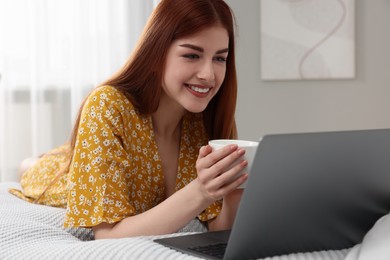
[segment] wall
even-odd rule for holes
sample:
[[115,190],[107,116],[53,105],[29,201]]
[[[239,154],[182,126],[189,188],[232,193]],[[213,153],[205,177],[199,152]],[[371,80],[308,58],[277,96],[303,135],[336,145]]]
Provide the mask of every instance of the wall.
[[342,80],[270,81],[261,81],[260,76],[260,0],[225,0],[233,8],[237,21],[238,27],[237,50],[237,63],[239,87],[237,114],[237,121],[240,138],[254,140],[265,134],[273,133],[344,130],[353,129],[390,128],[390,31],[388,27],[390,23],[390,0],[356,0],[356,63],[357,75],[355,79]]

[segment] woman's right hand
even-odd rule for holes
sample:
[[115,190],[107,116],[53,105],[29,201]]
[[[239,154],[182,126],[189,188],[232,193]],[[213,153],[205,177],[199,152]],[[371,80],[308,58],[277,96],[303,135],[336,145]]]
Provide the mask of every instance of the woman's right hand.
[[[247,166],[248,162],[242,158],[245,153],[244,149],[240,148],[236,145],[229,145],[220,149],[213,151],[209,145],[201,147],[196,164],[197,173],[198,175],[197,180],[202,193],[211,203],[221,199],[241,185],[247,179],[248,175],[239,173]],[[242,161],[233,167],[231,165],[238,160]]]

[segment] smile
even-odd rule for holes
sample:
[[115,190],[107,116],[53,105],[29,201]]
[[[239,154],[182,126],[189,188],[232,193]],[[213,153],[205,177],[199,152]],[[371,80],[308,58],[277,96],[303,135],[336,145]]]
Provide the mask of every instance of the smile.
[[209,92],[211,88],[204,88],[203,86],[203,88],[192,85],[187,85],[190,89],[198,93],[200,93],[204,94]]

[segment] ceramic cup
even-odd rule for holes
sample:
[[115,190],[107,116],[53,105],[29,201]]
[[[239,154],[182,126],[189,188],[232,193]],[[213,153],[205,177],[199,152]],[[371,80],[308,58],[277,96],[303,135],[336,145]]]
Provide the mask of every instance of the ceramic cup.
[[[252,171],[251,170],[255,155],[259,142],[249,141],[244,140],[224,139],[216,139],[214,140],[210,140],[209,143],[213,150],[217,150],[222,148],[228,145],[235,144],[239,146],[241,148],[245,150],[245,154],[243,158],[242,158],[232,165],[233,168],[236,165],[243,159],[249,162],[248,163],[247,167],[241,172],[247,172],[248,174]],[[240,188],[245,188],[245,183],[244,183],[238,187]]]

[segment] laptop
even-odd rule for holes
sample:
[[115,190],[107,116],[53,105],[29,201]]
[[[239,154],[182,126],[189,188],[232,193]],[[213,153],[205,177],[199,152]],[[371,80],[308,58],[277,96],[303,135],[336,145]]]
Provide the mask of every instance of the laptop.
[[[349,248],[361,242],[364,236],[380,217],[388,213],[390,208],[390,129],[379,129],[330,132],[266,135],[261,139],[233,226],[231,230],[215,232],[208,232],[154,240],[158,243],[185,253],[209,259],[255,259],[308,251],[335,250]],[[221,247],[223,252],[218,252]]]

